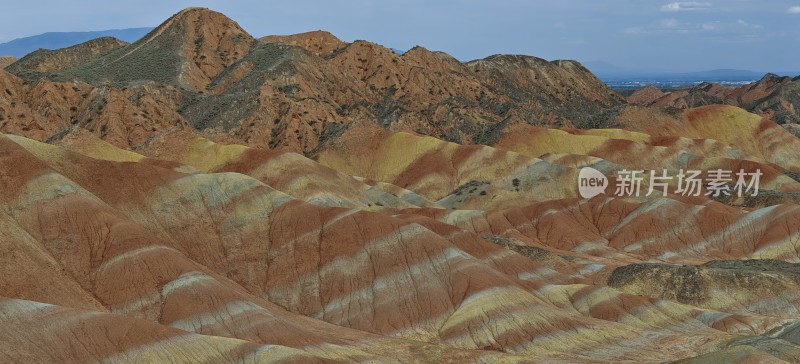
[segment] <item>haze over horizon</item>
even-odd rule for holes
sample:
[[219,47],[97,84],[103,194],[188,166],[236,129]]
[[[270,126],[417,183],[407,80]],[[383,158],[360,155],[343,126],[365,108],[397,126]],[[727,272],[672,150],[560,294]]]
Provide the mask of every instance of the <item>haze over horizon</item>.
[[450,0],[431,4],[417,0],[403,4],[350,1],[345,4],[313,0],[290,3],[242,1],[228,3],[209,1],[178,1],[166,4],[149,0],[136,4],[119,4],[96,1],[61,2],[46,0],[34,7],[26,3],[6,4],[0,18],[0,42],[47,32],[82,31],[156,26],[181,9],[192,6],[206,7],[227,15],[256,37],[277,34],[289,34],[321,29],[328,31],[346,41],[364,39],[394,48],[408,49],[416,45],[446,52],[463,61],[481,58],[500,53],[531,55],[547,59],[575,59],[585,63],[605,62],[627,70],[643,70],[663,72],[687,72],[722,68],[777,72],[799,70],[800,50],[791,46],[800,40],[800,0],[753,1],[749,0],[712,1],[652,1],[614,0],[601,3],[567,0],[556,3],[514,0],[498,2],[472,0],[459,3]]

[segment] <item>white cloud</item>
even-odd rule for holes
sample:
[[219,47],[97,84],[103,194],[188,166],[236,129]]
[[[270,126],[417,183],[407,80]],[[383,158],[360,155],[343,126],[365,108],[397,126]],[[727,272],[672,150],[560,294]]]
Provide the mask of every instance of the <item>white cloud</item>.
[[792,6],[786,10],[787,13],[792,14],[800,14],[800,6]]
[[679,20],[675,18],[665,18],[646,25],[623,29],[623,33],[632,35],[649,34],[689,34],[702,35],[708,37],[722,36],[726,37],[739,39],[743,37],[750,36],[754,37],[763,34],[765,28],[763,25],[751,23],[741,19],[736,21],[726,22],[722,21],[692,22],[687,22]]
[[679,24],[677,20],[675,19],[663,19],[660,23],[661,27],[666,28],[676,28]]
[[699,10],[705,10],[711,8],[711,3],[707,2],[696,2],[692,1],[690,2],[674,2],[663,5],[660,9],[661,11],[666,12],[694,11]]
[[764,27],[763,26],[756,24],[752,24],[747,22],[743,20],[738,20],[737,23],[740,26],[745,28],[756,29],[761,29]]

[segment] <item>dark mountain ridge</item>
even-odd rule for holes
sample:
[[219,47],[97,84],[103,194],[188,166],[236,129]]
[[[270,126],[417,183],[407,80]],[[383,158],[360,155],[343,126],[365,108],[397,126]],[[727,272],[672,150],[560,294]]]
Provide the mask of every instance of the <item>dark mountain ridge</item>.
[[140,38],[153,29],[149,27],[141,28],[115,29],[110,30],[75,32],[49,32],[37,35],[15,39],[5,43],[0,44],[0,55],[10,55],[21,58],[32,52],[41,49],[53,50],[70,47],[93,39],[105,37],[113,37],[126,42],[132,42]]

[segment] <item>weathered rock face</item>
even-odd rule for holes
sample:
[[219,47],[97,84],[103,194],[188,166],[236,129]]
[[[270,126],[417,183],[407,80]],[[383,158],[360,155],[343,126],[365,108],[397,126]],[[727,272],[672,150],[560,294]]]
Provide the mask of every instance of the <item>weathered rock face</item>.
[[794,123],[789,123],[785,124],[782,124],[781,126],[795,136],[799,138],[800,138],[800,124]]
[[267,43],[283,43],[301,47],[318,56],[323,57],[348,44],[339,39],[331,33],[320,30],[308,32],[299,34],[281,36],[275,35],[259,38],[259,41]]
[[782,77],[772,74],[767,74],[760,80],[752,84],[734,88],[729,86],[710,83],[703,83],[692,88],[665,93],[653,86],[649,86],[639,90],[628,96],[627,101],[631,103],[648,106],[665,107],[676,107],[684,109],[714,104],[727,104],[737,106],[754,113],[770,116],[780,124],[800,123],[800,99],[797,94],[800,90],[800,78]]
[[[797,204],[746,211],[703,199],[656,198],[640,202],[601,196],[588,201],[571,198],[529,203],[517,208],[497,208],[481,191],[500,197],[499,191],[474,182],[434,204],[407,190],[385,184],[378,190],[398,197],[399,205],[364,207],[377,194],[357,193],[379,185],[375,179],[354,179],[349,173],[408,183],[409,188],[432,192],[430,182],[453,177],[429,175],[437,170],[464,178],[480,178],[480,160],[487,178],[511,179],[509,189],[546,191],[542,181],[513,179],[502,171],[531,163],[532,158],[487,147],[465,146],[403,134],[376,136],[376,143],[390,146],[375,157],[397,163],[386,167],[354,159],[330,169],[295,154],[210,143],[188,130],[166,133],[139,150],[158,159],[116,148],[88,132],[75,130],[49,145],[17,136],[0,136],[2,263],[0,334],[5,355],[11,359],[116,360],[144,352],[190,362],[200,357],[223,361],[258,360],[263,345],[276,345],[281,355],[294,360],[384,360],[387,355],[406,361],[523,361],[531,356],[553,360],[581,358],[597,362],[668,360],[709,354],[709,346],[724,348],[734,335],[768,336],[768,330],[795,322],[797,265],[777,261],[703,262],[714,259],[798,259],[793,240],[800,218]],[[52,332],[39,325],[45,315],[66,331]],[[58,344],[41,351],[36,346],[56,336]],[[343,159],[343,155],[324,154],[323,164]],[[472,210],[452,210],[462,201],[472,202]],[[540,342],[553,340],[569,346],[555,349]],[[652,350],[655,340],[671,350]],[[325,194],[340,196],[340,201],[318,198]],[[402,148],[417,145],[416,156]],[[515,200],[532,199],[523,191]],[[659,258],[660,265],[645,264]]]
[[44,79],[32,83],[26,82],[0,69],[0,85],[4,89],[0,97],[0,131],[27,136],[41,141],[56,139],[73,128],[81,128],[115,145],[130,147],[139,146],[156,133],[173,128],[189,127],[188,123],[177,111],[182,101],[183,93],[175,87],[150,83],[140,83],[129,88],[97,87],[81,82],[65,83],[54,82]]
[[590,128],[607,127],[607,125],[595,125],[591,117],[607,109],[621,104],[623,99],[609,89],[587,69],[575,61],[561,60],[550,62],[534,57],[523,56],[499,55],[468,63],[468,67],[484,79],[489,88],[510,97],[512,102],[508,107],[513,111],[512,118],[518,118],[525,121],[529,124],[564,125]]
[[[367,41],[344,43],[324,31],[254,40],[223,15],[202,9],[186,9],[131,46],[104,40],[28,57],[14,64],[16,74],[0,70],[0,278],[0,361],[7,362],[532,362],[752,362],[800,360],[800,277],[800,143],[789,124],[777,125],[774,113],[755,114],[733,105],[709,105],[684,109],[629,105],[576,62],[501,55],[467,63],[418,47],[402,55]],[[761,170],[759,195],[712,199],[704,183],[698,195],[612,196],[620,170],[733,170]],[[604,194],[581,200],[576,183],[582,167],[593,167],[610,179]],[[729,99],[735,90],[708,84],[680,97],[682,108]],[[774,81],[741,94],[740,101],[756,105],[793,81]],[[635,96],[641,102],[655,98],[675,107],[675,95],[649,88]],[[74,61],[68,70],[51,68]]]
[[0,56],[0,69],[2,69],[6,67],[15,62],[16,62],[16,57],[12,56]]
[[91,61],[113,50],[126,45],[127,43],[112,37],[104,37],[85,42],[71,47],[55,50],[50,50],[42,49],[32,52],[13,64],[13,66],[8,67],[7,71],[13,73],[18,74],[33,73],[30,77],[39,74],[58,72],[70,69]]
[[[237,136],[249,144],[309,153],[315,153],[327,139],[355,120],[370,120],[390,130],[413,131],[461,143],[485,143],[495,126],[527,122],[539,123],[534,117],[540,116],[541,123],[556,125],[581,121],[609,106],[621,103],[620,99],[583,68],[570,63],[524,62],[515,69],[492,63],[492,69],[481,74],[478,65],[461,63],[449,56],[417,47],[400,56],[384,47],[361,40],[348,45],[336,45],[336,50],[320,58],[294,47],[275,44],[259,45],[247,56],[220,75],[212,85],[213,95],[202,97],[186,108],[185,114],[199,129],[217,127]],[[557,91],[547,89],[551,86],[538,79],[547,79],[562,84]],[[503,88],[499,84],[513,79],[516,89]],[[296,39],[287,42],[304,43]],[[505,81],[496,77],[508,77]]]
[[95,86],[116,89],[132,88],[153,81],[157,87],[171,87],[179,90],[183,104],[176,110],[197,129],[229,135],[246,144],[312,154],[319,150],[328,138],[357,120],[370,120],[390,130],[413,131],[461,143],[488,143],[497,131],[508,125],[522,123],[591,127],[594,114],[625,102],[575,61],[548,62],[537,58],[517,56],[497,56],[464,64],[445,54],[417,47],[401,56],[384,47],[363,41],[346,44],[328,33],[320,31],[288,36],[273,36],[255,40],[230,19],[209,10],[193,8],[180,12],[139,41],[129,45],[98,40],[64,50],[34,53],[8,70],[32,83],[45,76],[54,82],[82,81]]
[[63,73],[59,79],[70,79],[77,78],[95,84],[114,84],[122,86],[141,81],[153,81],[160,83],[173,85],[189,91],[203,92],[214,77],[218,75],[223,69],[247,54],[256,41],[233,21],[221,14],[206,9],[196,8],[189,8],[175,15],[143,38],[129,45],[117,48],[91,61],[77,66]]
[[630,103],[641,105],[653,105],[658,100],[668,94],[657,87],[653,85],[649,85],[635,91],[628,96],[627,96],[626,100]]
[[800,265],[777,260],[746,260],[712,261],[700,266],[679,266],[653,263],[628,265],[615,269],[609,278],[609,285],[631,294],[675,301],[709,309],[734,311],[743,314],[771,314],[774,307],[761,306],[764,297],[781,296],[785,290],[797,291],[800,280]]

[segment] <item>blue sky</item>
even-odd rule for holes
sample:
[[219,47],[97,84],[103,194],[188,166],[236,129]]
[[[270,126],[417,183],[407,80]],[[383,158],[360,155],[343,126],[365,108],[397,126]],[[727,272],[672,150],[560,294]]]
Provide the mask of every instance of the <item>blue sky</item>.
[[347,41],[364,39],[395,48],[406,49],[416,45],[449,53],[462,60],[469,60],[499,53],[527,54],[549,59],[576,59],[582,61],[604,61],[628,69],[660,71],[689,71],[722,68],[750,69],[760,71],[800,71],[800,0],[655,1],[651,0],[559,0],[555,1],[523,0],[412,0],[400,2],[355,0],[350,1],[320,0],[270,1],[241,0],[217,1],[163,1],[141,0],[133,2],[41,0],[0,4],[0,42],[50,31],[80,31],[155,26],[177,11],[189,6],[204,6],[223,13],[235,20],[253,35],[288,34],[319,29],[328,30]]

